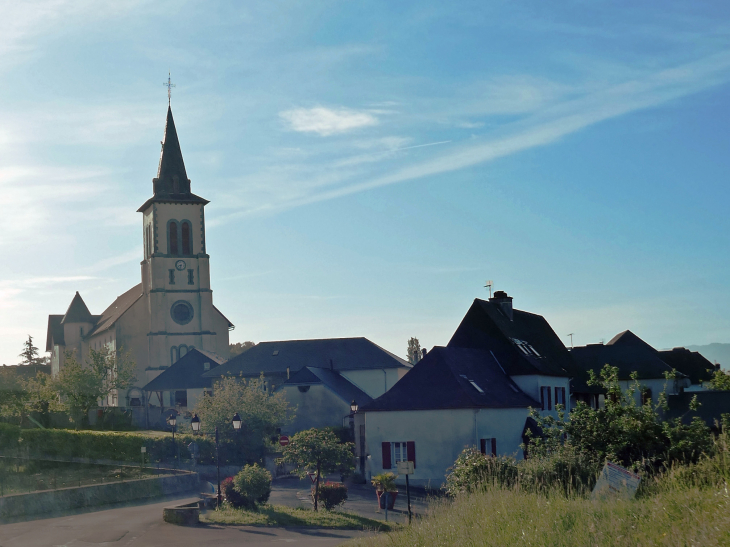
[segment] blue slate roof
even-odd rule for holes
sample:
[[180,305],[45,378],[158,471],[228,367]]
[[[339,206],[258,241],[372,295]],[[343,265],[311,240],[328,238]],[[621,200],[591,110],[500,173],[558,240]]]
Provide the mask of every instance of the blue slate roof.
[[435,347],[387,392],[373,401],[360,407],[361,411],[391,411],[475,408],[516,408],[539,407],[540,403],[528,396],[509,378],[491,352],[477,349],[454,347]]
[[195,348],[190,350],[181,358],[142,388],[145,391],[159,391],[180,390],[212,387],[214,379],[210,377],[203,377],[205,362],[210,363],[211,370],[216,370],[225,360],[216,354]]
[[365,338],[335,338],[330,339],[296,340],[262,342],[232,358],[219,369],[210,372],[205,375],[211,377],[224,375],[256,377],[261,373],[285,373],[289,368],[290,374],[298,371],[305,367],[325,368],[337,371],[400,368],[411,368],[409,363],[375,344]]
[[354,400],[360,405],[370,402],[372,398],[344,377],[338,372],[323,368],[309,367],[305,367],[291,377],[285,382],[276,388],[277,391],[287,386],[318,385],[323,385],[348,404]]

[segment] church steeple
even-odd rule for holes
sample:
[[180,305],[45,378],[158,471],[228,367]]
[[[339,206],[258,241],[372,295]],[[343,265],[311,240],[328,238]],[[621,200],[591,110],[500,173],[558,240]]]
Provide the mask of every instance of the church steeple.
[[185,203],[196,203],[207,204],[208,201],[196,195],[191,193],[191,182],[187,175],[175,125],[170,105],[168,108],[164,135],[157,175],[153,180],[153,196],[139,208],[137,212],[143,212],[152,202]]
[[187,177],[186,171],[170,105],[168,107],[164,138],[162,142],[162,147],[157,176],[153,181],[154,191],[155,195],[162,194],[173,195],[190,193],[190,181]]

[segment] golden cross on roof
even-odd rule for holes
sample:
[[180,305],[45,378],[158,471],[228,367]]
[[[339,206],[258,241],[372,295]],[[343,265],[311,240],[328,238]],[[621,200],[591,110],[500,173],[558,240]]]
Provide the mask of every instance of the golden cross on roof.
[[171,82],[170,71],[168,74],[168,80],[167,82],[162,84],[168,88],[168,106],[170,106],[171,100],[171,88],[176,86],[172,83]]

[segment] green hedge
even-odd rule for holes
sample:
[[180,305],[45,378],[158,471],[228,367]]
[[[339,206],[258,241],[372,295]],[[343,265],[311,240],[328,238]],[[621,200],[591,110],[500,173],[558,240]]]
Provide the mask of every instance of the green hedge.
[[21,431],[19,426],[6,423],[0,423],[0,452],[8,449],[13,450],[17,448]]
[[[174,445],[171,435],[162,437],[151,437],[132,432],[110,432],[80,431],[56,429],[33,429],[21,431],[20,448],[32,456],[41,456],[61,459],[86,458],[93,460],[109,460],[135,462],[141,462],[141,447],[146,447],[146,462],[153,463],[174,461],[176,453],[176,445],[181,459],[187,460],[191,457],[187,447],[194,440],[199,446],[199,463],[215,463],[215,441],[202,436],[176,435]],[[236,463],[243,460],[232,448],[221,442],[221,464]]]

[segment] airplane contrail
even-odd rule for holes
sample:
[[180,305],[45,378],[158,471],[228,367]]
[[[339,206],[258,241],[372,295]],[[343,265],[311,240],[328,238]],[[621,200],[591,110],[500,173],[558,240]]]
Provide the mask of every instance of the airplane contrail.
[[415,148],[431,146],[448,143],[453,142],[450,140],[446,140],[448,141],[442,141],[412,146],[394,149],[393,150],[393,151],[397,151],[411,149]]

